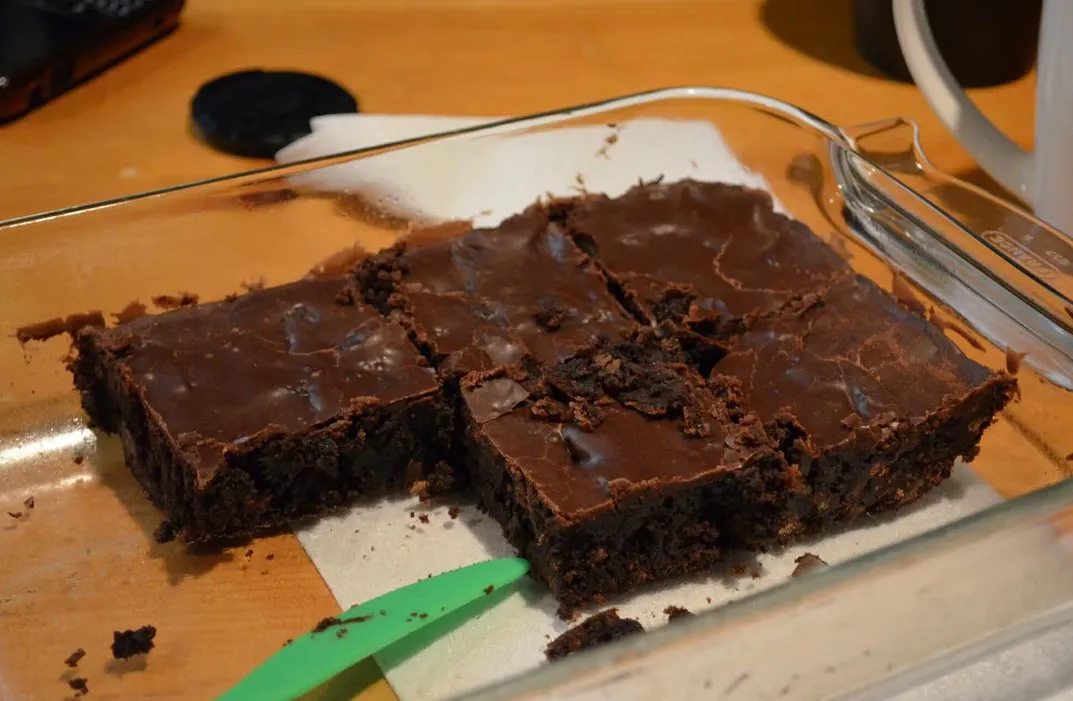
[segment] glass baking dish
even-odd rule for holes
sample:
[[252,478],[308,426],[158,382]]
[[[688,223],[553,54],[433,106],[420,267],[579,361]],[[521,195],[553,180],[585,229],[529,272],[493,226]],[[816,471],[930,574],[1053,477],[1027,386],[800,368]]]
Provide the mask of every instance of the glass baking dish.
[[[1036,492],[1066,478],[1073,442],[1066,417],[1073,415],[1073,248],[1065,236],[1003,201],[936,171],[919,150],[914,124],[900,119],[844,129],[772,98],[726,89],[680,87],[601,102],[23,218],[0,223],[0,362],[6,381],[0,389],[0,497],[74,489],[80,483],[99,481],[102,466],[122,461],[111,439],[89,430],[63,362],[69,348],[66,339],[19,345],[15,330],[31,323],[93,309],[114,312],[157,295],[195,292],[202,301],[219,299],[259,280],[274,285],[299,278],[320,263],[345,260],[356,250],[375,251],[406,235],[447,235],[459,220],[490,224],[542,197],[601,191],[617,195],[638,180],[733,177],[769,189],[781,209],[810,226],[863,273],[890,291],[896,275],[910,284],[896,291],[922,299],[932,318],[974,360],[998,370],[1025,352],[1020,374],[1021,397],[988,432],[971,469],[1005,497],[1017,497],[947,529],[783,586],[645,639],[562,664],[488,694],[488,698],[605,698],[605,693],[577,680],[595,679],[613,666],[626,677],[652,671],[648,663],[685,646],[717,651],[727,625],[776,625],[785,606],[839,608],[848,591],[865,592],[907,560],[942,567],[954,541],[979,543],[1028,528],[1073,505],[1073,487],[1068,482]],[[844,679],[837,664],[819,659],[787,672],[797,679],[822,672],[838,682],[822,685],[824,695],[869,684],[959,644],[1046,611],[1073,591],[1073,579],[1051,580],[1045,596],[1015,597],[1019,607],[1006,618],[984,615],[988,598],[962,612],[962,623],[934,636],[935,645],[902,645],[894,662],[862,667]],[[718,686],[710,677],[681,675],[682,693],[699,696]],[[964,559],[957,581],[989,576],[985,558]],[[883,590],[905,611],[916,591],[895,587]],[[27,534],[19,544],[48,558],[49,543]],[[819,619],[832,636],[853,617],[833,615]],[[743,685],[765,672],[736,672],[726,684]],[[95,459],[71,461],[72,450]],[[938,576],[932,588],[953,584]]]

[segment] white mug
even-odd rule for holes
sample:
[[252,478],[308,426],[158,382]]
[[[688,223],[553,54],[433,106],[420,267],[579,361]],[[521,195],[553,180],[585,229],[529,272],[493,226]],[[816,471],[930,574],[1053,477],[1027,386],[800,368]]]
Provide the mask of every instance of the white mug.
[[1032,206],[1038,217],[1073,236],[1073,0],[1044,0],[1038,56],[1035,149],[1030,152],[1024,150],[999,131],[973,104],[958,85],[942,59],[927,23],[924,0],[892,0],[895,23],[900,45],[910,72],[932,108],[964,147],[990,176]]

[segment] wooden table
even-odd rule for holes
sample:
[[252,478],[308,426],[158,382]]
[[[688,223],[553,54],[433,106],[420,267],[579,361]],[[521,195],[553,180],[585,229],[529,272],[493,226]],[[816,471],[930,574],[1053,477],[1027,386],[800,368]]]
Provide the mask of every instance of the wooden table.
[[[943,169],[994,188],[936,120],[915,88],[885,80],[862,63],[853,52],[847,0],[502,0],[190,0],[181,29],[173,36],[15,124],[0,129],[0,219],[241,170],[262,164],[215,153],[192,137],[187,121],[189,99],[199,84],[217,74],[252,66],[298,68],[331,76],[354,92],[367,112],[511,116],[667,85],[704,84],[729,86],[770,94],[845,125],[904,114],[920,121],[925,149]],[[133,522],[159,519],[128,476],[42,492],[31,516],[6,525],[0,537],[0,698],[22,701],[57,698],[68,692],[63,659],[78,646],[89,651],[76,673],[89,679],[92,698],[199,699],[212,697],[288,639],[337,609],[332,597],[293,536],[280,536],[213,556],[184,553],[177,545],[151,546]],[[974,92],[975,100],[1000,128],[1026,146],[1031,143],[1034,82],[1029,77],[1010,86]],[[156,623],[160,641],[143,671],[106,663],[112,629]],[[1008,496],[1033,489],[1061,475],[1020,472],[987,475]],[[389,699],[394,695],[371,665],[364,665],[350,681],[361,699]],[[134,538],[106,558],[107,566],[86,569],[99,542],[116,543],[119,534]],[[23,492],[3,479],[0,468],[0,512],[17,509]]]

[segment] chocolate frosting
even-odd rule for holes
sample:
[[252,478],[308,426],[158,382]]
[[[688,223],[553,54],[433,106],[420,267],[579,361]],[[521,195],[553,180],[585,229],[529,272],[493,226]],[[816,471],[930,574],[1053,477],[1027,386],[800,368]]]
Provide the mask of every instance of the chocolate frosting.
[[887,293],[865,278],[856,275],[836,283],[819,302],[793,314],[758,320],[732,346],[732,352],[715,366],[714,374],[737,379],[743,384],[746,405],[767,422],[786,408],[811,435],[814,445],[820,449],[845,441],[856,428],[878,422],[921,419],[940,409],[948,401],[955,402],[991,377],[990,371],[965,357],[937,328],[898,305]]
[[577,203],[568,216],[568,229],[582,247],[590,251],[654,319],[661,316],[655,307],[669,294],[688,289],[698,310],[721,318],[738,318],[754,311],[773,311],[798,295],[822,288],[849,271],[847,264],[804,225],[775,212],[767,193],[731,185],[684,180],[671,184],[654,183],[635,187],[620,198],[592,197]]
[[407,339],[404,331],[346,293],[347,279],[320,277],[247,294],[230,301],[199,305],[156,316],[141,317],[105,333],[105,342],[124,358],[122,362],[141,389],[143,401],[157,413],[182,448],[199,461],[203,479],[218,465],[222,452],[273,431],[297,431],[328,422],[372,404],[386,404],[437,391],[437,382]]
[[493,229],[477,229],[455,240],[407,250],[396,259],[402,278],[396,287],[419,334],[429,338],[439,355],[470,352],[471,347],[481,351],[467,361],[455,363],[458,370],[484,369],[489,361],[494,365],[516,361],[526,351],[549,363],[568,357],[597,336],[621,337],[636,326],[608,292],[606,281],[562,231],[548,221],[545,211],[534,207]]

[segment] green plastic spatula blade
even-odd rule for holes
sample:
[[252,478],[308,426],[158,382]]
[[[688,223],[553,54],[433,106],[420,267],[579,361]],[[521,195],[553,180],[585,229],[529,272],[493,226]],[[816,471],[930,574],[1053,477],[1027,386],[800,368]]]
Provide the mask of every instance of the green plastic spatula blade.
[[335,617],[340,622],[295,639],[255,669],[234,687],[219,697],[216,701],[290,701],[313,689],[349,667],[403,638],[513,582],[528,572],[530,563],[520,558],[503,558],[472,565],[422,580],[351,608]]

